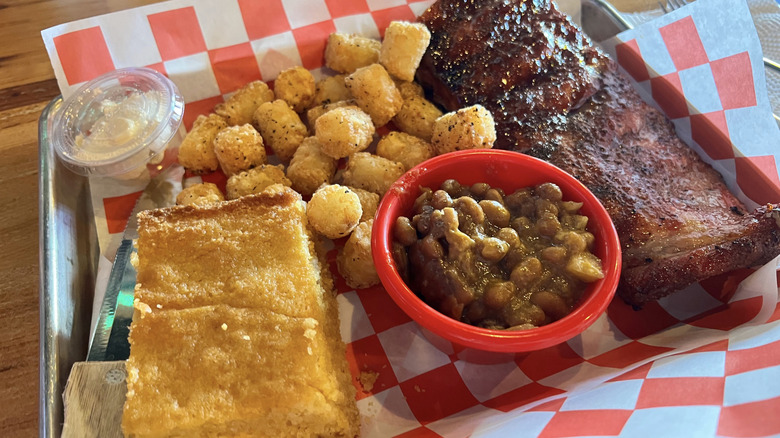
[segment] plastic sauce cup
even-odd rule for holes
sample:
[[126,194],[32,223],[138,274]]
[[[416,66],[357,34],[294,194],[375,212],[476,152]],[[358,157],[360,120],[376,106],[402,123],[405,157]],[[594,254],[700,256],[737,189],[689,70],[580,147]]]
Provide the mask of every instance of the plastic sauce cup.
[[54,148],[65,167],[78,174],[89,176],[103,176],[125,179],[139,177],[150,165],[161,167],[166,151],[176,150],[184,135],[181,125],[184,108],[184,101],[175,84],[163,75],[149,68],[124,68],[107,73],[83,85],[56,110],[51,119],[49,135]]

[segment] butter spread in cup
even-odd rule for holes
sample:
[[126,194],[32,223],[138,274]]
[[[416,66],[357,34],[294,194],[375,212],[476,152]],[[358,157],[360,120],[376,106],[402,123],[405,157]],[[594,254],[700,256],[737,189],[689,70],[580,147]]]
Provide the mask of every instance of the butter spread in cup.
[[132,177],[142,172],[147,165],[161,162],[166,150],[176,148],[181,140],[180,129],[184,107],[183,98],[174,84],[162,74],[148,68],[126,68],[107,73],[85,84],[64,102],[54,113],[49,133],[53,146],[64,165],[75,173],[92,176]]

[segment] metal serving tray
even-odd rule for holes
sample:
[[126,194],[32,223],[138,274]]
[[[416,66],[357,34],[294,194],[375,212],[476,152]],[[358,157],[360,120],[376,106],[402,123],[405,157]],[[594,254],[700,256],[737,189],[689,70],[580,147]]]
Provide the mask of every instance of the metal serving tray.
[[[40,308],[40,389],[39,422],[40,438],[60,438],[64,416],[62,394],[73,364],[86,359],[87,355],[95,279],[99,254],[98,240],[93,218],[91,200],[87,178],[70,172],[59,161],[50,143],[47,130],[50,115],[63,101],[57,96],[43,111],[39,120],[39,158]],[[583,25],[599,31],[592,38],[598,42],[621,31],[619,25],[589,0],[583,0],[582,11]]]
[[60,437],[63,421],[63,406],[62,393],[73,363],[86,359],[95,278],[99,253],[87,178],[74,174],[62,166],[50,144],[47,131],[50,114],[63,102],[59,96],[47,105],[39,118],[39,191],[40,333],[40,378],[39,433],[41,437]]
[[[91,200],[87,178],[74,174],[62,166],[51,146],[47,131],[50,114],[63,102],[59,96],[44,109],[39,120],[39,166],[40,300],[40,391],[39,424],[40,436],[46,438],[60,438],[64,416],[62,394],[73,363],[85,360],[87,355],[95,279],[99,254],[98,240],[93,218]],[[581,25],[594,41],[602,41],[625,29],[614,17],[605,12],[597,0],[582,0]]]

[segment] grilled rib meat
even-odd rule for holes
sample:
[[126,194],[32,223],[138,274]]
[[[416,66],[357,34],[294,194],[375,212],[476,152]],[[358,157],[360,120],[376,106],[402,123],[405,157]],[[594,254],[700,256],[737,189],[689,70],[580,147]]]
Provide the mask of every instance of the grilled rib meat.
[[522,1],[443,0],[434,4],[421,18],[431,31],[432,37],[417,78],[434,88],[434,96],[446,109],[455,109],[479,103],[491,110],[497,125],[497,146],[506,149],[523,149],[537,143],[534,139],[536,130],[552,128],[566,121],[561,116],[580,106],[599,89],[601,72],[609,68],[609,59],[563,14],[548,0]]
[[436,101],[449,110],[479,103],[491,110],[497,125],[497,147],[516,150],[547,160],[574,175],[599,197],[615,223],[623,247],[623,271],[617,293],[627,302],[637,307],[711,276],[767,262],[780,253],[780,224],[776,221],[780,212],[769,206],[750,213],[728,189],[721,176],[677,137],[671,124],[661,113],[642,101],[624,77],[617,72],[614,64],[549,0],[439,0],[420,18],[432,32],[431,43],[418,72],[418,79],[433,90]]

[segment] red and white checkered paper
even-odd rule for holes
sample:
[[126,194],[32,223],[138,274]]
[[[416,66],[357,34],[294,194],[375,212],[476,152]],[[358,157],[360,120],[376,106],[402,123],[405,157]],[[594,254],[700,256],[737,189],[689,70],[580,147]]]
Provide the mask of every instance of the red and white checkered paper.
[[[488,364],[427,333],[401,311],[380,286],[352,291],[337,274],[334,248],[328,255],[337,282],[342,336],[345,340],[362,418],[362,437],[505,436],[665,436],[768,436],[780,434],[780,307],[778,300],[776,261],[758,270],[742,270],[705,281],[635,312],[617,298],[591,328],[566,343],[540,351],[506,356]],[[168,75],[180,88],[186,99],[185,124],[188,128],[198,114],[209,112],[228,93],[252,79],[273,80],[281,69],[301,64],[321,76],[323,46],[329,33],[339,30],[379,37],[391,19],[413,20],[431,3],[400,0],[178,0],[66,24],[42,32],[64,96],[94,76],[115,68],[147,65]],[[769,113],[760,52],[747,9],[738,1],[710,0],[698,3],[625,34],[606,45],[641,91],[673,120],[682,138],[723,173],[732,190],[752,205],[780,200],[780,137]],[[96,221],[103,237],[120,233],[144,182],[109,193],[92,183],[97,195]],[[358,382],[361,373],[375,373],[378,378],[369,392]],[[216,173],[203,179],[222,179]]]

